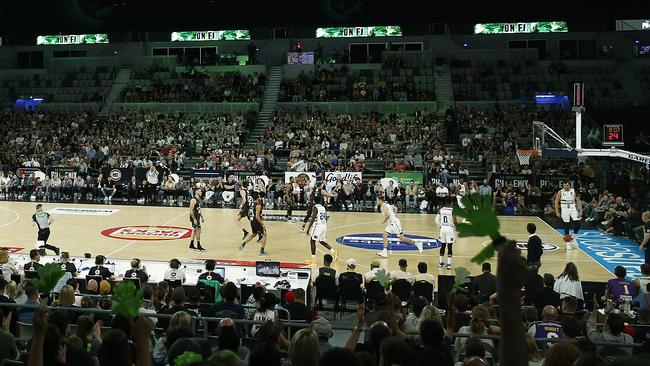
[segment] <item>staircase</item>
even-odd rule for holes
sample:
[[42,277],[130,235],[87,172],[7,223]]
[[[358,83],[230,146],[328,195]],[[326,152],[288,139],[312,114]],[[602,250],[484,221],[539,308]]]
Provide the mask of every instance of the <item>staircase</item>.
[[262,104],[257,121],[252,131],[248,134],[244,145],[244,149],[254,149],[256,146],[259,138],[265,130],[268,119],[276,107],[279,95],[280,85],[284,77],[284,66],[267,66],[266,82]]
[[114,81],[101,109],[100,113],[103,114],[109,111],[112,104],[119,101],[120,96],[121,92],[125,85],[129,82],[131,73],[130,67],[125,69],[120,69]]
[[454,105],[453,88],[450,68],[447,64],[442,66],[436,66],[434,72],[434,83],[437,105],[437,113],[438,117],[444,117],[446,110]]

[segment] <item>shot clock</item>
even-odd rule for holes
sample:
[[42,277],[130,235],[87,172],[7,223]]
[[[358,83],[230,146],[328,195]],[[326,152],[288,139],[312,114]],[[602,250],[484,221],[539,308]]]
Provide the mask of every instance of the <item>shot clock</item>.
[[603,141],[603,145],[608,146],[620,146],[624,145],[623,134],[623,124],[606,124],[604,126]]

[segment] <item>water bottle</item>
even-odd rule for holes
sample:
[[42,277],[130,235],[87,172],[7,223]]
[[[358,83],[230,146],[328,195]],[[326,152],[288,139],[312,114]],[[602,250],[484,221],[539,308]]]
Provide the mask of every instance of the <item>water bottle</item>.
[[625,314],[629,314],[631,310],[631,303],[630,299],[626,297],[623,306],[623,311]]

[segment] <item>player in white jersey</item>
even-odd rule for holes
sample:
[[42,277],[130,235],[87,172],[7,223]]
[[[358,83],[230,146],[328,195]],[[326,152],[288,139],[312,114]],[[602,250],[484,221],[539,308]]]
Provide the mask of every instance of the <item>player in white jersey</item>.
[[313,205],[311,213],[311,218],[307,230],[307,235],[310,236],[311,258],[307,260],[308,265],[315,263],[316,253],[316,240],[323,246],[330,251],[335,261],[338,259],[339,253],[335,250],[326,242],[327,218],[326,208],[322,205],[323,195],[315,195],[313,198]]
[[445,266],[444,261],[445,249],[448,249],[446,269],[450,269],[453,255],[453,244],[456,236],[455,233],[455,227],[457,220],[453,213],[453,208],[451,203],[451,199],[447,199],[444,207],[440,208],[439,212],[436,216],[435,221],[440,228],[440,232],[439,239],[441,243],[439,265],[441,269]]
[[381,212],[384,216],[382,223],[388,223],[383,234],[383,250],[377,253],[380,257],[387,258],[388,256],[388,235],[397,235],[401,241],[415,245],[421,254],[423,250],[423,243],[420,241],[410,239],[405,236],[400,221],[396,215],[396,207],[385,202],[385,198],[382,196],[377,196],[377,204],[380,208]]
[[459,207],[463,209],[465,208],[465,206],[462,202],[462,198],[467,194],[467,183],[461,178],[458,186],[458,190],[456,196],[457,202]]
[[564,232],[565,236],[569,235],[571,223],[573,223],[574,232],[574,236],[571,240],[566,242],[566,249],[568,250],[572,249],[573,241],[575,237],[578,233],[580,228],[580,221],[582,214],[582,203],[579,197],[573,188],[571,188],[568,181],[563,181],[563,188],[556,195],[554,205],[557,216],[562,218],[564,225]]

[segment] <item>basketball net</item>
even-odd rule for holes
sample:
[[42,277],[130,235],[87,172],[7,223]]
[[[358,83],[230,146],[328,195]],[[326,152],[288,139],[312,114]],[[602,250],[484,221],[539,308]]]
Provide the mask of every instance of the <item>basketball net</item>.
[[520,165],[530,165],[530,158],[533,156],[539,156],[541,151],[537,150],[517,150],[517,155]]

